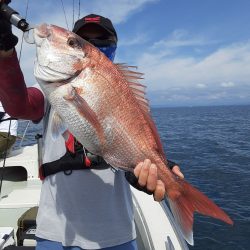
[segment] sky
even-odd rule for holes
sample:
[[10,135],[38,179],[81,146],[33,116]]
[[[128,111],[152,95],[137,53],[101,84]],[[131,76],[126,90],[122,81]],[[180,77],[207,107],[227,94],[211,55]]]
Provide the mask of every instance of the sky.
[[[141,82],[147,86],[147,96],[152,106],[193,106],[250,104],[250,0],[244,0],[129,0],[81,0],[79,9],[79,0],[49,0],[45,1],[25,0],[12,0],[10,6],[18,11],[25,18],[27,10],[27,21],[33,25],[44,23],[54,24],[65,28],[72,29],[73,22],[87,14],[94,13],[109,17],[113,22],[118,34],[118,47],[115,62],[122,62],[138,67],[138,71],[144,73],[145,79]],[[20,61],[27,85],[31,86],[36,83],[33,73],[33,68],[35,57],[35,46],[23,42]],[[19,55],[23,35],[14,27],[13,31],[19,38],[17,49]],[[65,19],[62,2],[66,15]]]

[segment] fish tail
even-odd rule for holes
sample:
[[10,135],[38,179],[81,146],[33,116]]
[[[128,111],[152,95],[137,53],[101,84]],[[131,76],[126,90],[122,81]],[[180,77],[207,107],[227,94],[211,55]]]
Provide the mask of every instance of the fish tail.
[[180,183],[182,192],[180,192],[181,194],[175,199],[168,198],[171,209],[174,216],[180,226],[180,229],[184,237],[189,244],[193,246],[193,217],[194,211],[204,215],[210,216],[223,221],[233,226],[233,222],[227,214],[205,195],[185,181],[178,178],[178,182]]

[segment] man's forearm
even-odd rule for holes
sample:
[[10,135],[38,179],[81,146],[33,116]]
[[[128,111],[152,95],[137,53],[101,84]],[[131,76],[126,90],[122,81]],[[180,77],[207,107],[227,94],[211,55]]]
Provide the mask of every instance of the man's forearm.
[[27,119],[31,120],[36,121],[40,120],[43,116],[44,112],[44,99],[43,95],[39,89],[33,88],[27,88],[24,81],[23,75],[20,68],[15,51],[13,49],[6,51],[0,51],[0,99],[6,112],[13,117],[21,119]]

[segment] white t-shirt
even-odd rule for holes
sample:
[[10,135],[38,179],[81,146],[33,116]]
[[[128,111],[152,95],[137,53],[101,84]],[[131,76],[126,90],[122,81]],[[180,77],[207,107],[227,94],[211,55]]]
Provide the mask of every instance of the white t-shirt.
[[[46,177],[43,182],[37,219],[37,229],[36,236],[42,238],[54,241],[62,242],[63,246],[78,246],[84,249],[98,249],[122,244],[135,239],[136,235],[133,208],[130,187],[125,178],[123,171],[114,171],[110,168],[97,170],[98,169],[73,170],[72,175],[67,175],[62,172]],[[56,140],[52,138],[52,133],[50,125],[53,110],[48,111],[48,108],[43,120],[45,126],[43,159],[43,163],[55,161],[64,155],[66,151],[64,138],[60,135]]]
[[[17,136],[18,121],[16,120],[6,120],[8,121],[3,121],[1,122],[0,120],[0,132],[7,132],[7,134],[10,128],[10,134],[14,136]],[[1,101],[0,103],[0,112],[5,112],[4,108],[3,107]],[[4,119],[10,118],[10,117],[6,112],[5,115],[1,118]]]

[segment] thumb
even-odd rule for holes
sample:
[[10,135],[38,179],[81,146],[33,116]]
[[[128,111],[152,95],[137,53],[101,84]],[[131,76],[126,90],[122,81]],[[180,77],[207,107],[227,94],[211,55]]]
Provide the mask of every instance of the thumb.
[[172,170],[176,175],[183,179],[184,177],[183,173],[181,172],[179,166],[178,167],[177,165],[173,167]]

